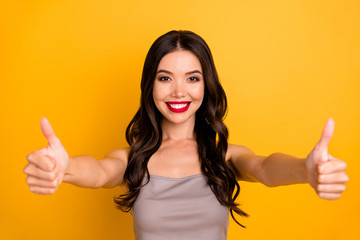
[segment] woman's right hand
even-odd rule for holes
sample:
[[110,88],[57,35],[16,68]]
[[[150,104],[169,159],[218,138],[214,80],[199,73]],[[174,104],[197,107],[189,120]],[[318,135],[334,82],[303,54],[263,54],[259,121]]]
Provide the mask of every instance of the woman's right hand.
[[60,141],[55,135],[53,130],[49,122],[46,118],[42,118],[40,122],[43,134],[48,141],[48,146],[39,150],[30,153],[27,157],[28,162],[27,166],[23,170],[27,177],[26,181],[31,191],[37,194],[53,194],[57,189],[61,182],[62,182],[65,171],[68,165],[69,158],[67,153]]

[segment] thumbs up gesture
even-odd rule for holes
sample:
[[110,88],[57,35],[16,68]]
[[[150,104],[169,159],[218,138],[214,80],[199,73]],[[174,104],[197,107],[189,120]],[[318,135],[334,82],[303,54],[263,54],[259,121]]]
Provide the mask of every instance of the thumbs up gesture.
[[56,136],[49,122],[46,118],[42,118],[40,122],[42,132],[48,142],[48,146],[39,150],[32,152],[27,156],[28,164],[24,169],[24,173],[28,175],[26,181],[31,191],[38,194],[52,194],[55,192],[62,181],[68,162],[69,157],[66,151],[62,145],[60,141]]
[[333,119],[329,118],[324,127],[320,141],[316,144],[314,148],[307,157],[306,160],[307,176],[310,184],[315,190],[319,197],[329,200],[334,200],[340,198],[342,193],[345,189],[345,183],[350,180],[345,171],[347,166],[345,162],[330,155],[328,151],[328,145],[333,135],[334,129],[334,123]]

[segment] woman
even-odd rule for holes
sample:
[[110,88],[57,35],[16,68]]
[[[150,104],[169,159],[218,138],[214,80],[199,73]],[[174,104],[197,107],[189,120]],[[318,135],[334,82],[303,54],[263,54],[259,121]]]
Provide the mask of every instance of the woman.
[[233,217],[233,212],[243,216],[247,216],[235,202],[240,190],[237,180],[257,181],[269,186],[275,186],[299,183],[309,183],[315,190],[319,197],[330,200],[339,198],[345,189],[345,184],[349,179],[345,172],[346,163],[328,154],[327,147],[334,130],[334,123],[331,118],[327,121],[320,140],[306,158],[298,158],[277,152],[266,157],[257,155],[245,146],[233,145],[227,143],[228,131],[223,121],[227,108],[226,96],[219,82],[210,50],[204,40],[194,33],[187,31],[171,31],[158,38],[151,47],[145,61],[141,84],[141,106],[126,130],[126,138],[131,148],[115,150],[107,154],[104,159],[98,160],[90,156],[84,155],[69,158],[66,151],[52,129],[46,118],[41,118],[41,129],[49,144],[44,148],[29,154],[27,158],[29,163],[24,170],[31,191],[38,194],[53,194],[61,182],[71,183],[79,187],[97,188],[101,187],[108,188],[124,184],[129,191],[114,200],[123,211],[132,211],[134,219],[134,231],[137,239],[217,239],[226,239],[229,211]]

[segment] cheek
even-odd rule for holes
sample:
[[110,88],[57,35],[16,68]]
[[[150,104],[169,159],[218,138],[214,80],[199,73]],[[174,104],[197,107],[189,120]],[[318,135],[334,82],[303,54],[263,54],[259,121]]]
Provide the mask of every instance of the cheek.
[[193,87],[190,90],[194,99],[198,100],[202,100],[204,96],[204,85],[200,85]]
[[164,89],[159,87],[157,84],[154,84],[153,90],[152,94],[155,105],[159,110],[161,106],[160,105],[160,101],[162,101],[163,100],[165,96],[164,95],[164,91],[163,91]]
[[161,90],[160,92],[157,84],[154,84],[153,89],[153,98],[155,103],[159,98],[161,98]]

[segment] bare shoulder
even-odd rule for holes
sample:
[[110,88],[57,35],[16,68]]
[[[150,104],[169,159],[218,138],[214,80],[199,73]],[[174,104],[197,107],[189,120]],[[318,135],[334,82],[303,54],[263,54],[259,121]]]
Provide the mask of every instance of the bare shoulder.
[[226,161],[228,161],[232,159],[236,158],[240,156],[249,155],[253,155],[254,153],[251,149],[247,147],[242,145],[237,145],[228,143],[228,149],[226,155]]
[[234,172],[236,176],[237,180],[254,181],[258,181],[254,178],[254,174],[257,170],[259,163],[258,159],[256,155],[252,150],[245,146],[239,145],[229,144],[228,146],[228,150],[226,156],[226,160],[228,164],[228,165]]
[[117,186],[121,184],[123,180],[123,176],[125,172],[127,165],[128,158],[130,150],[130,148],[125,148],[121,149],[117,149],[113,150],[106,154],[105,158],[99,160],[100,165],[103,171],[101,172],[103,173],[102,178],[102,182],[101,186],[107,188],[113,187]]
[[130,148],[125,148],[121,149],[117,149],[113,150],[106,154],[104,159],[101,159],[101,162],[104,168],[111,169],[118,169],[118,171],[125,171],[128,161],[129,151],[130,153]]
[[129,154],[130,153],[130,149],[129,147],[127,148],[117,149],[113,150],[106,154],[105,158],[110,158],[120,160],[125,163],[127,163]]

